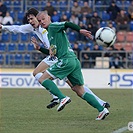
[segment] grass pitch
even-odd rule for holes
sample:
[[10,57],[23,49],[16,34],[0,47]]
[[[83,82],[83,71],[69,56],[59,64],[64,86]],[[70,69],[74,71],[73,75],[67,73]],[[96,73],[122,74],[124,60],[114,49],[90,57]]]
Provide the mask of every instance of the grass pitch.
[[[110,114],[105,120],[99,121],[94,120],[98,114],[97,110],[93,108],[84,101],[77,96],[72,90],[68,89],[62,89],[63,93],[71,97],[72,102],[65,107],[65,109],[60,112],[55,111],[57,107],[51,109],[47,109],[46,106],[52,98],[47,91],[42,89],[0,89],[0,133],[112,133],[120,128],[127,126],[128,122],[133,121],[133,90],[124,89],[120,89],[98,90],[93,90],[99,97],[109,102],[111,106],[110,110]],[[123,133],[128,133],[129,131],[127,130]]]

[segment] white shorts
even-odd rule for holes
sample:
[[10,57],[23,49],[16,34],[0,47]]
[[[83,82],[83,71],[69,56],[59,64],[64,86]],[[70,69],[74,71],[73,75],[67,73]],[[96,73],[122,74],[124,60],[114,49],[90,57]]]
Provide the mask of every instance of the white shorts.
[[49,56],[48,56],[41,61],[45,62],[48,66],[52,66],[54,64],[58,61],[58,58],[56,57],[52,57],[52,58]]

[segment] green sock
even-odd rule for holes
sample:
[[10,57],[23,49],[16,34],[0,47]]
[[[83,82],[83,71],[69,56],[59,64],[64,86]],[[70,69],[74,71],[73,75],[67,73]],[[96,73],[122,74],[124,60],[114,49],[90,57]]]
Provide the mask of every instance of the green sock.
[[99,103],[94,96],[86,92],[82,95],[82,98],[88,102],[89,104],[95,108],[98,108],[96,109],[100,112],[103,111],[104,107],[99,104]]
[[62,95],[62,93],[58,88],[54,82],[49,79],[46,79],[48,80],[44,80],[42,83],[42,87],[43,86],[49,91],[53,94],[55,95],[60,99],[62,99],[66,97],[63,93]]

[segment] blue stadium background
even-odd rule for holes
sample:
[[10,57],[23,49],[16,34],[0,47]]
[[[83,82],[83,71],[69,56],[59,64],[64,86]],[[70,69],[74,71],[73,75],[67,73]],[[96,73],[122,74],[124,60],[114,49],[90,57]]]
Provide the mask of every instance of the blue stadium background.
[[[45,56],[35,51],[32,44],[31,45],[30,40],[31,36],[34,36],[34,34],[17,34],[6,32],[2,32],[1,34],[0,47],[0,64],[1,64],[5,67],[24,67],[22,68],[29,67],[33,67]],[[14,24],[20,25],[23,24],[23,20],[25,12],[30,8],[33,7],[39,10],[43,10],[46,5],[47,1],[41,0],[7,0],[3,2],[7,7],[10,14],[13,18],[14,20]],[[132,63],[133,37],[133,21],[129,21],[130,30],[128,36],[130,36],[130,39],[127,38],[127,33],[123,32],[117,32],[118,38],[115,44],[116,48],[122,47],[124,48],[127,60],[128,61],[124,62],[126,67],[124,68],[132,68]],[[100,24],[102,26],[100,27],[107,26],[107,22],[109,21],[109,15],[106,11],[107,7],[111,4],[111,0],[87,0],[88,4],[91,8],[92,9],[92,13],[95,11],[97,11],[102,20]],[[83,65],[86,63],[90,64],[90,60],[84,60],[82,56],[83,53],[86,53],[85,47],[90,47],[92,53],[95,43],[94,41],[80,41],[76,40],[76,35],[74,32],[70,31],[67,33],[73,48],[75,40],[76,41],[78,41],[78,46],[81,51],[79,56],[82,66],[82,67],[89,68],[94,68],[94,65],[90,66],[91,65]],[[61,17],[64,13],[65,14],[70,18],[71,14],[71,10],[74,1],[70,0],[52,0],[51,2],[53,7],[55,7],[59,16]],[[130,0],[126,0],[120,1],[116,0],[116,3],[120,8],[125,10],[127,14],[128,14],[127,10],[131,2]],[[104,48],[100,46],[99,49],[101,53],[101,57],[103,58],[104,54]],[[84,1],[80,0],[81,1],[78,1],[79,6],[83,7]],[[112,26],[116,27],[116,23],[114,21]],[[101,68],[104,68],[103,64]],[[92,15],[91,13],[90,16]]]

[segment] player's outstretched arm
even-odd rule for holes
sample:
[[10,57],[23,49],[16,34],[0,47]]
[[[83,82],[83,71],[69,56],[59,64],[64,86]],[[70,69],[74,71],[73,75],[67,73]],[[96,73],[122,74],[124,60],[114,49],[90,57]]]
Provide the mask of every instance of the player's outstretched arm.
[[33,28],[30,24],[20,25],[4,25],[0,24],[0,30],[4,30],[15,33],[25,33],[23,34],[33,32]]
[[92,41],[93,37],[90,31],[84,29],[80,29],[80,31],[79,32],[85,36],[91,39]]
[[70,28],[77,31],[78,32],[91,39],[92,41],[93,37],[90,31],[84,30],[86,29],[81,29],[80,26],[77,25],[71,22],[65,22],[65,26],[66,28]]

